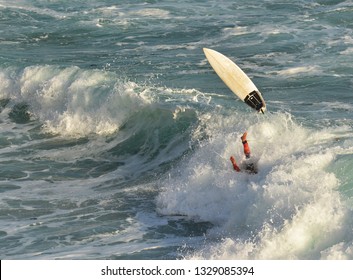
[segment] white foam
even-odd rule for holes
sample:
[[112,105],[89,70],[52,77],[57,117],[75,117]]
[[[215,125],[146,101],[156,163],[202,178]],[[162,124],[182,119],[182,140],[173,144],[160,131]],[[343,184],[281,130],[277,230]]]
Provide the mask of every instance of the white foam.
[[20,3],[15,3],[13,3],[13,0],[11,4],[4,4],[6,5],[0,4],[0,7],[5,8],[11,9],[15,9],[33,12],[38,14],[41,15],[49,16],[58,19],[65,19],[69,14],[59,12],[46,8],[41,8],[35,7]]
[[[252,121],[237,115],[226,118],[210,114],[199,117],[205,120],[201,125],[206,127],[195,131],[195,138],[200,139],[201,135],[208,135],[208,140],[201,143],[199,148],[187,162],[183,162],[162,184],[162,191],[157,200],[159,213],[166,215],[182,214],[197,220],[208,221],[214,224],[214,228],[208,232],[208,237],[215,239],[186,258],[227,259],[317,259],[334,257],[335,245],[342,242],[352,228],[346,206],[338,190],[340,182],[334,173],[329,170],[335,159],[335,148],[331,149],[333,143],[325,148],[320,140],[320,132],[314,132],[296,123],[289,114],[275,114]],[[253,156],[258,159],[259,173],[255,175],[233,172],[228,156],[232,154],[240,161],[242,157],[242,147],[239,138],[244,130],[247,125],[249,142]],[[349,256],[351,238],[339,248],[345,248],[345,252],[340,253],[341,258]]]
[[348,48],[340,53],[343,55],[352,55],[353,53],[353,47],[348,47]]
[[10,73],[6,71],[1,71],[0,74],[0,98],[2,99],[6,99],[11,97],[16,90],[13,82]]
[[116,25],[125,27],[128,26],[134,22],[145,18],[163,20],[169,19],[170,15],[169,11],[163,9],[153,8],[145,8],[127,9],[114,5],[112,6],[103,7],[96,9],[94,9],[88,12],[93,16],[97,16],[99,17],[92,22],[98,27],[101,28],[107,25]]
[[2,83],[2,96],[11,98],[14,102],[24,102],[30,106],[32,112],[44,125],[44,130],[49,133],[58,134],[66,136],[79,137],[91,134],[107,135],[116,132],[129,116],[143,105],[149,103],[149,95],[147,91],[135,83],[121,80],[113,73],[95,70],[83,70],[77,67],[62,68],[54,66],[33,66],[25,68],[23,72],[17,73],[10,69],[1,72],[0,78]]
[[248,27],[240,26],[235,26],[237,27],[229,28],[225,28],[223,31],[227,37],[230,36],[236,36],[243,35],[247,34],[251,32]]
[[169,16],[169,11],[161,9],[153,8],[145,8],[147,9],[142,9],[132,13],[132,15],[136,15],[146,17],[152,17],[162,19],[167,19],[171,16]]
[[291,76],[306,73],[311,73],[311,74],[320,72],[319,71],[319,68],[316,66],[298,66],[300,67],[295,67],[282,70],[278,71],[277,73],[282,76]]

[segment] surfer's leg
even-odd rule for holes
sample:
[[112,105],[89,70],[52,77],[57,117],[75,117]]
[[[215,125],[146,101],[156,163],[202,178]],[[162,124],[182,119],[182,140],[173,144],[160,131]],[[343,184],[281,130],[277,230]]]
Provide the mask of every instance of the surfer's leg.
[[244,150],[244,155],[245,153],[246,158],[250,158],[250,154],[251,154],[249,145],[246,138],[247,136],[247,132],[245,132],[241,138]]
[[232,163],[233,167],[235,171],[240,172],[241,171],[237,164],[236,163],[235,159],[232,155],[230,158],[230,159]]

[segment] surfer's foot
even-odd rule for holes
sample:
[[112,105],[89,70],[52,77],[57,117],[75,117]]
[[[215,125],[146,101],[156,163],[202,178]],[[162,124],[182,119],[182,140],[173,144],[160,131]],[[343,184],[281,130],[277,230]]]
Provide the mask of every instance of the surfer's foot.
[[247,132],[245,132],[241,138],[241,139],[243,143],[247,141],[246,137],[247,139]]

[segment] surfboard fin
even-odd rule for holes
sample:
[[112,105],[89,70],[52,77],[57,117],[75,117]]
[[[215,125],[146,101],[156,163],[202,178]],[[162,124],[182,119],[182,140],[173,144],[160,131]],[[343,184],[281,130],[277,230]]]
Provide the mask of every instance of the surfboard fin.
[[264,108],[264,103],[262,99],[257,91],[253,91],[247,95],[244,100],[244,101],[246,104],[260,112],[264,113],[263,106]]

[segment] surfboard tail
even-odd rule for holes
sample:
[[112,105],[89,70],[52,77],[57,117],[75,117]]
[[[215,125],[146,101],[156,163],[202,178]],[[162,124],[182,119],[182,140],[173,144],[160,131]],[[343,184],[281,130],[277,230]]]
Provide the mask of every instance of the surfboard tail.
[[265,109],[265,103],[261,95],[258,91],[253,91],[247,95],[244,100],[245,103],[251,107],[259,112],[264,113]]

